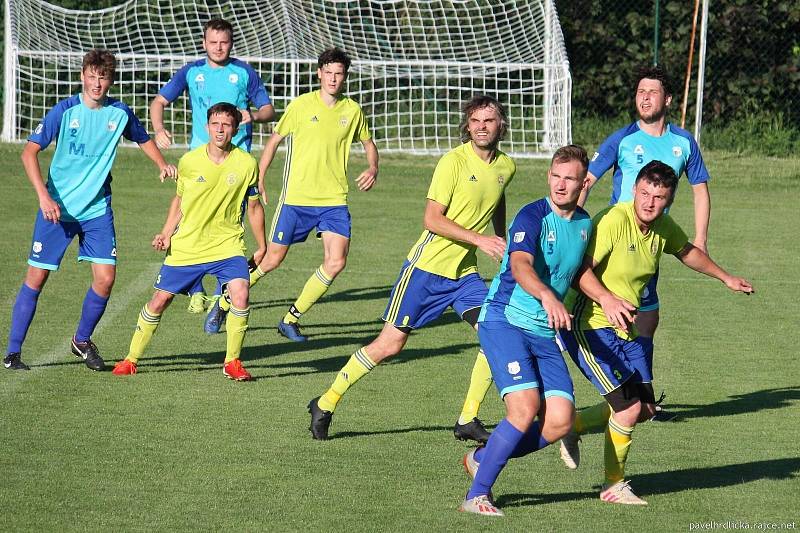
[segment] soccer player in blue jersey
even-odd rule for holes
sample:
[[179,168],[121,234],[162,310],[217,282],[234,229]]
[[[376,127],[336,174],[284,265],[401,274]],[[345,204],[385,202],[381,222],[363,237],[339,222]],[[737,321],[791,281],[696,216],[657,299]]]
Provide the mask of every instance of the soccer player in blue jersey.
[[[695,232],[693,244],[702,251],[707,251],[707,233],[710,215],[709,175],[698,146],[690,133],[667,121],[667,113],[673,99],[671,79],[662,68],[649,66],[638,70],[634,82],[637,120],[611,134],[600,146],[590,162],[588,176],[588,186],[580,201],[583,206],[591,187],[613,166],[611,205],[632,199],[633,184],[640,169],[652,160],[659,160],[670,166],[678,177],[685,173],[693,192]],[[657,289],[658,271],[648,285],[636,317],[636,324],[641,336],[652,339],[657,328],[659,317],[659,303]],[[606,406],[598,405],[586,410],[581,410],[578,415],[578,425],[584,427],[582,417],[591,426],[595,421],[602,422],[608,418],[609,412]],[[565,443],[569,449],[562,448],[562,454],[568,466],[574,468],[577,455],[570,458],[570,453],[577,454],[577,442],[571,433]],[[667,420],[673,417],[661,411],[654,420]]]
[[562,302],[582,261],[592,229],[591,217],[576,204],[585,185],[588,160],[585,149],[571,144],[558,149],[553,156],[547,176],[550,195],[523,207],[514,218],[508,231],[507,246],[499,271],[492,283],[478,319],[478,335],[497,387],[506,406],[507,415],[492,433],[486,445],[465,454],[464,467],[474,479],[460,510],[488,516],[504,515],[492,502],[491,488],[509,458],[523,456],[538,450],[561,438],[572,427],[574,411],[573,385],[565,362],[555,338],[557,328],[571,328],[572,318]]
[[646,285],[657,270],[662,254],[672,254],[687,267],[721,281],[731,290],[748,294],[753,292],[753,287],[747,280],[729,274],[689,241],[687,236],[665,211],[674,198],[678,177],[671,167],[659,161],[652,161],[643,167],[635,180],[633,201],[619,203],[600,212],[593,220],[594,227],[581,270],[577,276],[580,292],[568,295],[567,306],[574,314],[572,330],[562,328],[559,333],[564,345],[583,374],[598,390],[614,413],[599,425],[605,430],[605,446],[604,450],[605,480],[599,496],[602,501],[619,504],[646,505],[645,501],[634,494],[625,476],[625,467],[635,425],[652,417],[656,407],[653,389],[652,340],[638,333],[631,321],[644,296]]
[[[80,321],[71,342],[71,351],[93,370],[104,370],[104,362],[91,337],[106,308],[116,274],[117,248],[111,204],[111,171],[120,137],[136,142],[160,170],[160,179],[176,176],[176,168],[165,161],[159,150],[130,108],[123,103],[107,96],[115,74],[116,60],[109,51],[93,50],[84,55],[81,73],[82,89],[80,93],[61,101],[52,108],[30,136],[21,157],[27,176],[39,199],[39,208],[35,221],[27,274],[13,306],[7,353],[3,363],[7,369],[28,370],[21,358],[21,348],[35,313],[39,296],[51,272],[57,270],[69,244],[77,236],[79,240],[78,260],[91,262],[93,281],[84,299]],[[38,155],[55,140],[56,146],[46,182],[42,176]]]
[[[275,114],[270,98],[258,73],[246,62],[230,57],[234,41],[233,26],[223,19],[211,19],[204,25],[202,44],[207,57],[192,62],[179,69],[153,100],[150,107],[150,116],[156,136],[155,141],[161,149],[168,148],[172,143],[172,133],[164,127],[163,116],[165,107],[177,99],[184,91],[188,91],[192,112],[192,127],[190,148],[194,149],[209,141],[206,125],[206,113],[211,106],[219,102],[227,102],[236,106],[242,114],[242,123],[233,140],[234,145],[248,152],[252,149],[253,122],[267,122],[273,119]],[[189,310],[198,313],[203,311],[204,293],[201,279],[190,291],[191,298]],[[258,242],[258,248],[254,252],[255,264],[259,262],[266,252],[266,242]]]

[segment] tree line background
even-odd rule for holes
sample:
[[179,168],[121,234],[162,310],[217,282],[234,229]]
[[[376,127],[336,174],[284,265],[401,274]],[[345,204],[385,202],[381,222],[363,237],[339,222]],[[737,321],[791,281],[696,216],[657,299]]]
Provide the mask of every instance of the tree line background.
[[[704,146],[743,152],[760,152],[769,155],[794,155],[800,152],[800,4],[795,0],[711,0],[709,7],[709,22],[703,112],[703,133],[701,141]],[[573,78],[573,128],[575,141],[594,146],[608,133],[630,119],[633,114],[631,78],[637,66],[654,63],[655,0],[555,0],[564,35]],[[674,80],[675,94],[671,116],[672,122],[679,122],[691,32],[694,0],[680,2],[661,0],[659,12],[659,37],[658,62],[670,72]],[[56,4],[69,9],[100,9],[121,4],[121,0],[52,0]],[[697,60],[699,48],[699,20],[687,117],[687,128],[693,128]]]

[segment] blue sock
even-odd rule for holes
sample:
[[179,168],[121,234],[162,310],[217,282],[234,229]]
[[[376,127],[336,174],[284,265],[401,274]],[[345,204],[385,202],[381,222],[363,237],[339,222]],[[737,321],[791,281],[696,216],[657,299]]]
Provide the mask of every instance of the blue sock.
[[503,419],[494,430],[481,454],[480,467],[465,498],[470,499],[480,495],[488,495],[499,474],[506,464],[513,451],[524,434],[513,426],[507,419]]
[[511,456],[513,458],[523,457],[524,456],[548,446],[551,443],[541,436],[541,428],[540,421],[536,420],[530,427],[518,443]]
[[105,311],[108,302],[108,298],[104,298],[98,295],[90,285],[83,303],[82,312],[75,337],[76,342],[84,342],[89,340],[94,330]]
[[7,353],[19,353],[35,313],[40,292],[29,287],[23,283],[15,301],[12,311]]

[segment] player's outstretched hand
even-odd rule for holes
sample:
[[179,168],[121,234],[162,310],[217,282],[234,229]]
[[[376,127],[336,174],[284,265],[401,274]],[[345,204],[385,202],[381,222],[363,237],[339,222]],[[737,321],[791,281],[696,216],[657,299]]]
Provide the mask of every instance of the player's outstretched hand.
[[59,222],[60,218],[60,205],[52,199],[48,194],[45,198],[40,198],[40,208],[45,219],[46,220],[55,224]]
[[497,261],[501,260],[505,251],[506,243],[502,237],[496,236],[489,236],[479,235],[477,245],[479,249]]
[[156,132],[155,141],[158,148],[162,149],[166,149],[170,147],[172,143],[172,137],[170,132],[164,129]]
[[359,190],[363,191],[367,191],[371,189],[374,185],[377,178],[378,170],[373,168],[369,168],[360,174],[355,180]]
[[735,292],[741,292],[748,295],[755,293],[751,283],[745,279],[740,277],[735,276],[731,276],[724,281],[726,286],[730,289]]
[[174,181],[178,180],[177,179],[177,168],[172,164],[166,164],[160,169],[159,180],[163,183],[167,177],[168,177]]
[[242,118],[240,123],[240,127],[253,121],[253,117],[252,113],[249,108],[244,108],[238,110],[240,111]]
[[170,245],[171,237],[160,233],[155,235],[152,244],[153,248],[158,251],[166,251]]
[[632,303],[609,292],[609,295],[605,297],[599,302],[605,314],[611,325],[625,332],[629,332],[629,325],[634,322],[636,308]]
[[552,293],[548,291],[541,299],[542,305],[547,315],[549,327],[556,329],[563,329],[572,330],[572,315],[570,315],[563,303]]

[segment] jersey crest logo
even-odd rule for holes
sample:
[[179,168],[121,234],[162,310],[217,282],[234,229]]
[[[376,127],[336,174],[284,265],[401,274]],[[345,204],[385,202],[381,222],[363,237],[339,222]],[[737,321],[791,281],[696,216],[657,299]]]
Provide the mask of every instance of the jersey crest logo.
[[42,251],[43,247],[42,243],[38,241],[36,241],[35,243],[34,241],[32,248],[33,252],[38,254]]
[[468,181],[472,182],[476,182],[478,181],[475,175],[471,175]]
[[70,129],[76,129],[80,127],[80,124],[78,119],[77,118],[73,118],[70,123],[69,126]]
[[593,157],[592,155],[591,161],[595,161],[599,156],[600,155],[599,152],[594,152]]
[[516,232],[513,237],[513,242],[515,243],[519,243],[523,241],[525,236],[525,232],[524,231],[522,232]]
[[238,82],[238,75],[234,73],[233,73],[229,75],[229,79],[228,77],[230,83],[234,84]]
[[237,175],[234,173],[232,173],[227,176],[227,181],[228,185],[234,185],[237,179]]
[[341,116],[339,120],[339,123],[341,127],[346,127],[348,124],[348,118],[345,116]]
[[204,82],[204,75],[201,73],[199,73],[195,78],[194,82]]
[[509,363],[508,364],[508,372],[513,375],[520,374],[518,373],[522,370],[518,361],[513,361]]
[[672,148],[672,152],[673,156],[677,157],[681,157],[682,155],[682,151],[681,147],[677,146],[673,146]]
[[654,239],[654,241],[651,244],[651,255],[655,255],[654,256],[657,254],[658,248],[657,244]]
[[501,176],[498,176],[497,180],[500,185],[503,185],[505,181],[505,180],[504,176],[500,175]]
[[36,128],[34,131],[35,134],[41,134],[41,133],[43,130],[43,124],[40,123]]
[[315,114],[313,117],[312,115],[311,121],[312,123],[316,123],[320,121],[319,120],[317,116]]
[[201,183],[205,183],[206,181],[206,179],[201,175],[197,178],[196,182]]
[[580,234],[581,236],[582,241],[587,241],[588,239],[588,234],[586,230],[587,229],[582,229]]
[[550,230],[547,235],[547,241],[550,242],[555,242],[556,240],[556,234],[554,230]]
[[644,154],[644,150],[643,146],[639,144],[634,148],[634,154]]
[[628,252],[631,253],[635,253],[636,249],[635,244],[631,243],[630,245],[629,243]]
[[117,122],[113,121],[109,121],[107,124],[107,130],[110,131],[115,131],[117,127]]

